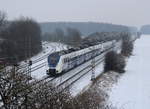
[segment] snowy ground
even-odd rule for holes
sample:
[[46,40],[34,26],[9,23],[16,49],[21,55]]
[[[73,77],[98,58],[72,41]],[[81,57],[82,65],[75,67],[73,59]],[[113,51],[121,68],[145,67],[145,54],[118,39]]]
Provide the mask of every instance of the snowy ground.
[[113,105],[118,107],[118,109],[150,109],[150,70],[150,50],[149,52],[150,46],[150,36],[144,35],[142,35],[140,39],[136,40],[134,50],[133,56],[129,58],[127,65],[125,74],[121,76],[120,80],[119,80],[117,85],[114,86],[111,93],[110,94],[110,103],[111,101]]

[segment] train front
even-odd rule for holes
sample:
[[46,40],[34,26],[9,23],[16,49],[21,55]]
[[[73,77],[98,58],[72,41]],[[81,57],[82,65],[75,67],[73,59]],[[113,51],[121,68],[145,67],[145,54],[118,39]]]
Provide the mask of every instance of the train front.
[[48,65],[49,69],[47,70],[47,74],[51,76],[56,76],[58,72],[59,73],[58,69],[57,71],[57,67],[60,59],[60,56],[58,52],[57,52],[50,54],[48,57]]

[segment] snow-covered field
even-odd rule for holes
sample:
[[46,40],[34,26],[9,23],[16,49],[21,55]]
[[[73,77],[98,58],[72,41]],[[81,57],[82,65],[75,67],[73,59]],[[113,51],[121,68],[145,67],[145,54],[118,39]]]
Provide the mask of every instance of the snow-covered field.
[[134,48],[134,51],[133,56],[131,56],[127,63],[126,72],[125,74],[121,76],[120,80],[119,80],[117,85],[114,86],[111,93],[110,94],[110,103],[111,101],[113,105],[118,107],[118,109],[150,109],[150,61],[149,63],[150,59],[150,36],[146,35],[142,35],[140,39],[136,40]]

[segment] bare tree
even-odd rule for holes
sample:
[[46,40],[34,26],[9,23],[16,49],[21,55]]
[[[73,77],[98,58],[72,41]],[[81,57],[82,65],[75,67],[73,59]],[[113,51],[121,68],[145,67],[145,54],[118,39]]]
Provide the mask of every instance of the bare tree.
[[125,69],[126,64],[124,56],[123,56],[120,54],[115,53],[117,52],[111,51],[107,53],[105,57],[105,59],[104,72],[111,71],[109,70],[115,71],[121,73],[125,72],[124,71],[124,67]]
[[[7,29],[7,31],[5,31],[5,33],[4,37],[7,43],[10,47],[10,49],[6,51],[13,51],[13,55],[9,55],[10,54],[6,52],[6,54],[4,54],[9,56],[8,57],[16,56],[18,60],[18,61],[23,60],[29,58],[37,53],[42,49],[41,38],[41,31],[39,26],[37,22],[31,19],[27,18],[21,18],[18,20],[16,20],[12,22],[11,21]],[[2,51],[5,51],[5,49],[2,49]]]
[[81,34],[79,30],[72,28],[68,28],[67,31],[67,36],[68,42],[65,43],[69,43],[68,44],[73,46],[77,46],[81,43],[82,37],[81,39]]
[[60,28],[56,28],[55,33],[54,31],[55,35],[56,41],[61,41],[62,43],[65,39],[64,31]]
[[5,24],[6,20],[6,14],[4,12],[0,11],[0,28]]

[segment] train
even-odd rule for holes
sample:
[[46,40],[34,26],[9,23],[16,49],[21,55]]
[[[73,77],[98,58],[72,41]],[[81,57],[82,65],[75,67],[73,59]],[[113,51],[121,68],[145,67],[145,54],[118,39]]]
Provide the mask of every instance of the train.
[[113,41],[102,42],[104,43],[99,43],[95,45],[87,45],[83,47],[84,46],[82,46],[78,48],[70,48],[70,49],[57,52],[55,52],[49,55],[47,59],[48,63],[47,75],[52,76],[58,76],[78,66],[88,61],[94,57],[98,56],[99,55],[103,52],[114,47],[116,42],[118,41],[115,40],[111,40]]

